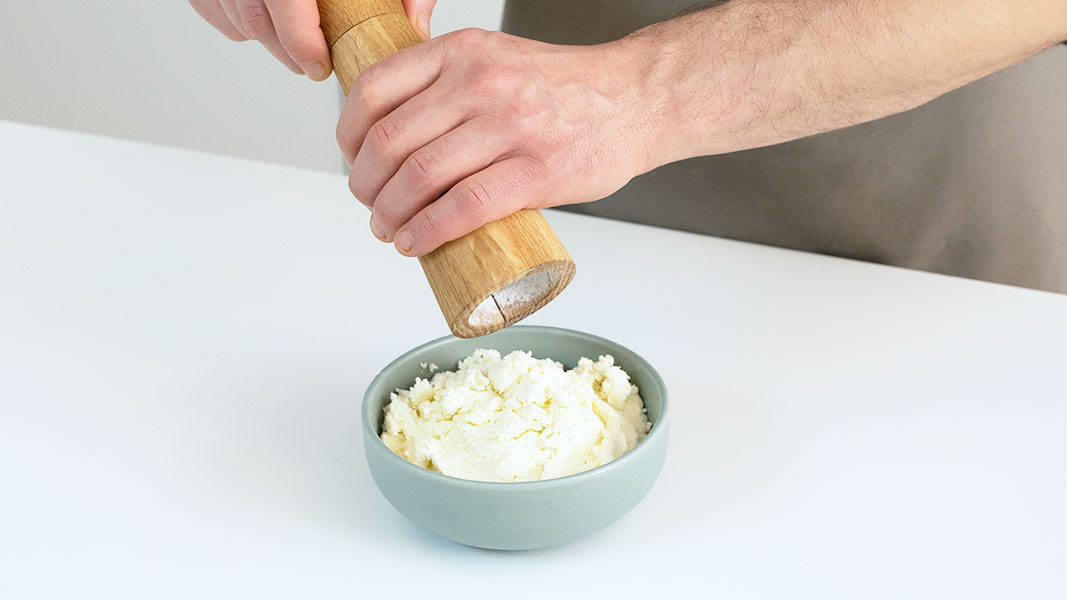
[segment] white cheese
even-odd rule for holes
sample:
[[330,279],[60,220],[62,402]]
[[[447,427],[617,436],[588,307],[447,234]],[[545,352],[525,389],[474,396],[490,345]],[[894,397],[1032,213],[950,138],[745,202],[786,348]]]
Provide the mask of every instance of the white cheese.
[[502,358],[497,351],[480,349],[461,361],[456,371],[439,371],[430,380],[418,378],[410,389],[394,391],[386,408],[382,439],[388,447],[410,463],[451,476],[471,480],[506,482],[551,479],[585,471],[610,462],[635,447],[651,428],[638,389],[610,355],[600,357],[596,362],[583,357],[575,369],[565,370],[562,364],[549,359],[534,359],[531,353],[515,351]]

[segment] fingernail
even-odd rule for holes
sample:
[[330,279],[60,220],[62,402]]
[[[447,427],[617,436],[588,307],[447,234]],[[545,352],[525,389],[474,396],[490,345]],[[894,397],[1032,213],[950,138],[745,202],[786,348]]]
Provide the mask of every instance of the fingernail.
[[407,230],[403,230],[396,236],[396,244],[399,249],[404,252],[409,252],[413,246],[413,237]]
[[420,32],[427,41],[430,37],[429,14],[421,14],[416,19],[417,23],[417,27]]
[[316,81],[320,81],[326,78],[327,69],[325,65],[321,63],[312,63],[303,66],[306,75],[311,79]]
[[373,212],[370,221],[370,227],[373,233],[378,239],[382,241],[386,241],[386,236],[383,230],[374,217]]

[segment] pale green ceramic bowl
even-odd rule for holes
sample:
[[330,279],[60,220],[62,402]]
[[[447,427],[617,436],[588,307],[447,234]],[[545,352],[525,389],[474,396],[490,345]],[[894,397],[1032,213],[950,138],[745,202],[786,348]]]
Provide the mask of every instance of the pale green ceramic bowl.
[[[362,404],[362,427],[367,460],[376,485],[391,504],[413,522],[445,538],[475,547],[513,550],[543,548],[573,541],[606,527],[634,508],[651,488],[662,468],[667,451],[668,399],[665,384],[652,366],[631,350],[609,340],[581,332],[551,327],[515,326],[481,338],[461,339],[449,336],[422,345],[394,360],[371,382]],[[556,359],[570,369],[584,356],[594,359],[603,354],[611,354],[639,388],[653,426],[648,436],[633,450],[602,467],[570,476],[544,481],[509,483],[476,482],[445,476],[408,463],[393,452],[380,439],[383,411],[392,390],[410,387],[417,376],[429,376],[419,363],[434,363],[444,370],[456,369],[458,361],[479,348],[493,348],[505,354],[513,350],[531,351],[535,357]]]

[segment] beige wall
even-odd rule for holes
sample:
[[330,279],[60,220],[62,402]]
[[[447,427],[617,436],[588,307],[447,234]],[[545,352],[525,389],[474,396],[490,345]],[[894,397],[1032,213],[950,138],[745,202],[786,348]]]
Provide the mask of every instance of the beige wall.
[[[343,167],[334,140],[334,127],[340,99],[335,82],[315,83],[289,73],[255,43],[232,44],[200,19],[184,0],[101,0],[90,2],[59,0],[0,2],[0,119],[28,122],[337,172]],[[434,35],[468,26],[497,29],[504,0],[440,0],[433,25]]]

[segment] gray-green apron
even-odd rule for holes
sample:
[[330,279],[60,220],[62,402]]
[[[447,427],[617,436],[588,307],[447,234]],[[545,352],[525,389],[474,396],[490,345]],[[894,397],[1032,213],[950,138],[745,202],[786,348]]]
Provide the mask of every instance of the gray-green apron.
[[[567,208],[583,213],[876,262],[1067,293],[1067,47],[1059,45],[1017,65],[945,95],[917,109],[864,124],[771,147],[681,161],[640,176],[606,200]],[[645,25],[672,18],[696,3],[691,0],[510,0],[505,7],[503,30],[517,35],[560,44],[589,44],[615,40]]]

